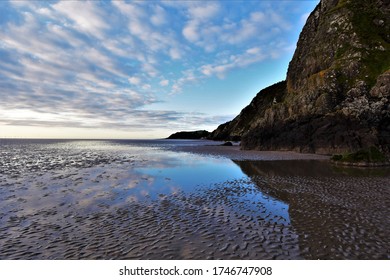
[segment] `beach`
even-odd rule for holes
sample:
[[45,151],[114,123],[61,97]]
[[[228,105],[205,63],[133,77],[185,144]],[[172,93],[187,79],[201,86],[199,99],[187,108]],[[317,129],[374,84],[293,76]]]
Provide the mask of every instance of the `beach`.
[[220,156],[228,158],[232,160],[243,160],[264,161],[287,160],[328,160],[329,156],[325,155],[300,153],[291,151],[268,151],[246,150],[241,150],[239,143],[236,143],[231,146],[224,146],[221,144],[210,144],[186,146],[181,146],[175,147],[175,151],[181,151],[212,156]]
[[326,156],[301,154],[290,152],[266,152],[240,151],[238,146],[229,147],[219,146],[219,142],[201,141],[120,141],[106,140],[102,141],[11,140],[1,142],[0,177],[0,259],[390,259],[390,168],[354,168],[333,166]]

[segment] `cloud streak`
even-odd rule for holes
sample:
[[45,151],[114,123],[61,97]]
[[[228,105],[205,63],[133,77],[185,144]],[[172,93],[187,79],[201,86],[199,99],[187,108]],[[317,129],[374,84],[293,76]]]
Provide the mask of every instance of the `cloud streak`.
[[[229,73],[258,64],[267,59],[273,59],[286,52],[286,45],[292,44],[283,37],[293,26],[292,18],[283,17],[275,6],[258,3],[247,5],[218,1],[131,1],[11,1],[0,3],[4,8],[0,9],[0,74],[0,121],[2,125],[60,127],[94,127],[126,129],[183,128],[196,125],[215,126],[231,117],[229,114],[220,114],[213,112],[193,112],[190,106],[184,108],[164,109],[164,104],[169,105],[170,100],[179,94],[185,95],[187,90],[216,79],[225,79]],[[157,109],[149,109],[154,104],[163,104]],[[297,22],[304,13],[300,13]],[[192,96],[188,96],[189,104]]]

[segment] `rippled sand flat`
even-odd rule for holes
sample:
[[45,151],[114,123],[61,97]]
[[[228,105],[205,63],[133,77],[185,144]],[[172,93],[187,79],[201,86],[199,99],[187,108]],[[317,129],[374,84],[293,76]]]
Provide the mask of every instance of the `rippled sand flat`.
[[266,161],[230,160],[223,154],[208,156],[194,152],[175,151],[174,147],[150,145],[143,146],[118,143],[86,143],[65,142],[15,145],[2,150],[0,185],[0,259],[319,259],[390,259],[390,169],[355,169],[334,167],[326,161]]

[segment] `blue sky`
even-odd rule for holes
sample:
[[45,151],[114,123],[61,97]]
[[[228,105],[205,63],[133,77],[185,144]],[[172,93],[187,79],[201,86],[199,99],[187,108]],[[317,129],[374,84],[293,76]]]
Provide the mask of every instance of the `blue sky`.
[[206,129],[211,131],[220,124],[232,119],[247,105],[260,89],[284,79],[300,32],[308,15],[320,1],[177,1],[0,1],[0,137],[55,138],[163,138],[176,131]]

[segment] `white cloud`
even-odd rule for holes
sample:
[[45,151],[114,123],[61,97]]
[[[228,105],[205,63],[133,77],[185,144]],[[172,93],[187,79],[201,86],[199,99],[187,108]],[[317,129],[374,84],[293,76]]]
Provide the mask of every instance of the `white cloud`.
[[153,25],[157,26],[161,26],[167,23],[167,16],[165,10],[160,6],[155,6],[154,9],[154,13],[151,17],[150,19]]
[[253,48],[248,49],[247,48],[246,53],[251,54],[257,54],[262,50],[258,47],[255,47]]
[[135,85],[139,85],[141,83],[141,79],[138,77],[132,77],[128,79],[131,84]]
[[105,30],[109,27],[106,22],[102,10],[96,7],[94,2],[65,1],[61,1],[53,5],[53,9],[69,18],[70,20],[74,22],[74,28],[90,35],[102,38]]
[[[120,117],[129,116],[132,111],[142,106],[156,102],[149,84],[141,85],[140,77],[134,76],[128,80],[147,92],[140,93],[134,90],[129,90],[125,84],[121,84],[129,75],[123,70],[133,70],[111,54],[122,56],[135,57],[147,61],[140,51],[127,52],[133,43],[129,37],[125,38],[120,37],[107,40],[96,41],[96,36],[89,36],[93,33],[99,33],[104,39],[108,39],[108,34],[99,31],[104,30],[106,23],[100,24],[101,14],[94,2],[87,4],[73,1],[71,5],[79,4],[80,8],[87,7],[79,16],[97,12],[95,16],[89,15],[91,19],[90,25],[83,25],[85,17],[75,18],[68,17],[69,12],[76,6],[57,6],[62,3],[54,4],[55,9],[48,5],[46,9],[20,13],[24,20],[17,24],[10,22],[5,29],[0,29],[0,35],[2,39],[1,50],[7,56],[1,56],[2,64],[0,71],[6,78],[8,88],[4,87],[4,83],[0,85],[0,107],[7,110],[25,108],[29,111],[39,111],[56,112],[60,117],[50,121],[48,125],[76,124],[83,126],[91,125],[91,118],[101,124],[105,122],[109,123]],[[42,116],[35,119],[26,120],[24,124],[34,123],[44,125],[45,121],[44,115],[31,113],[31,116]],[[65,114],[73,114],[87,123],[84,124],[74,117],[64,119]],[[71,26],[62,23],[64,18],[71,21]],[[145,67],[149,71],[158,71],[151,67]],[[14,125],[21,125],[24,120],[18,120],[18,124]],[[81,31],[88,36],[80,36]]]
[[60,25],[56,24],[48,24],[46,25],[48,33],[47,34],[51,41],[60,41],[65,42],[74,48],[82,48],[85,43],[86,42],[84,42],[78,38],[67,29]]
[[141,88],[144,90],[150,90],[152,88],[151,85],[147,84],[143,84]]
[[207,76],[212,76],[214,75],[221,79],[224,79],[227,73],[233,69],[246,67],[252,64],[257,63],[263,60],[267,57],[264,53],[262,53],[261,49],[257,47],[253,48],[247,49],[244,53],[236,55],[232,55],[228,58],[222,61],[224,63],[207,64],[200,67],[200,72]]
[[33,2],[35,1],[27,1],[13,0],[9,0],[10,4],[16,7],[26,7],[35,9],[36,7],[36,3]]
[[190,3],[191,5],[188,10],[188,14],[189,13],[191,18],[196,19],[194,20],[204,21],[216,16],[220,10],[220,6],[218,3],[214,2],[207,2],[195,1]]
[[[266,58],[276,58],[294,44],[281,37],[290,27],[288,17],[284,18],[271,8],[260,10],[261,4],[255,9],[240,7],[242,13],[235,10],[226,13],[225,2],[203,1],[113,1],[109,2],[91,1],[13,1],[10,8],[19,16],[18,20],[11,19],[11,14],[0,22],[0,106],[2,110],[26,108],[31,111],[45,111],[60,114],[59,118],[49,120],[61,125],[67,122],[65,115],[72,116],[72,122],[84,127],[92,125],[127,127],[152,118],[170,124],[183,122],[185,117],[190,118],[188,114],[171,111],[148,112],[139,110],[143,106],[165,100],[167,94],[187,93],[186,88],[206,84],[208,77],[225,78],[230,71],[257,63]],[[37,114],[33,121],[37,124],[44,124],[44,114]],[[192,121],[205,121],[203,117],[195,116]],[[93,125],[87,118],[97,120]],[[18,119],[16,125],[23,123],[23,119]]]
[[148,75],[153,78],[157,76],[158,72],[158,71],[155,66],[154,66],[150,63],[144,63],[142,66],[143,71]]
[[189,19],[182,31],[183,36],[189,41],[194,43],[198,41],[202,36],[203,30],[199,30],[205,26],[201,26],[209,21],[219,13],[220,7],[218,3],[214,2],[190,2],[190,4],[188,7],[188,11]]
[[[114,83],[107,81],[102,80],[92,73],[84,72],[80,73],[78,73],[77,76],[78,84],[86,87],[88,83],[90,86],[88,87],[93,88],[91,91],[104,93],[105,90],[112,90],[116,87]],[[103,90],[101,91],[96,89],[98,89],[99,88]]]
[[182,91],[182,86],[178,84],[174,84],[172,87],[172,90],[170,94],[173,95],[178,93]]
[[182,92],[184,86],[188,86],[188,85],[196,83],[199,79],[200,77],[195,74],[194,70],[190,69],[189,69],[182,71],[182,76],[172,84],[170,95],[174,95]]
[[169,54],[172,59],[176,60],[181,58],[182,56],[182,52],[177,48],[172,48],[169,50]]
[[132,16],[138,18],[143,17],[145,16],[145,12],[139,6],[134,3],[127,3],[124,1],[112,1],[112,4],[123,14],[128,16]]
[[270,16],[262,12],[252,12],[247,19],[242,19],[239,25],[234,26],[234,28],[222,34],[222,38],[230,44],[239,44],[244,42],[252,38],[263,31],[265,27],[269,24],[270,20]]
[[291,24],[285,20],[285,18],[278,13],[273,11],[271,11],[269,15],[271,20],[271,23],[277,27],[283,30],[290,30],[291,28]]
[[183,32],[183,34],[186,39],[191,42],[195,42],[199,40],[200,36],[198,29],[199,23],[196,21],[191,21],[184,27]]
[[[99,68],[112,74],[119,77],[126,78],[127,75],[117,68],[116,61],[106,54],[104,53],[100,50],[93,47],[89,47],[85,51],[84,61],[91,65],[97,65]],[[80,54],[80,57],[82,57],[82,54]]]
[[213,71],[214,67],[210,64],[206,64],[208,65],[204,65],[201,67],[201,71],[204,75],[209,76],[213,75],[214,73],[214,69]]
[[267,19],[266,15],[262,12],[258,11],[260,12],[254,12],[250,14],[250,19],[252,22],[263,23],[267,20]]
[[[164,26],[167,22],[166,15],[164,8],[155,4],[147,10],[148,6],[139,4],[142,2],[129,3],[114,1],[113,4],[122,14],[125,18],[127,22],[128,31],[134,37],[132,49],[142,49],[144,53],[148,53],[151,55],[163,54],[168,56],[173,59],[180,59],[182,55],[180,50],[182,47],[180,43],[177,39],[174,31]],[[146,70],[150,76],[154,76],[159,71],[153,70]],[[151,69],[150,65],[143,67]],[[152,16],[148,15],[152,12]]]
[[151,33],[151,30],[144,24],[140,21],[138,20],[132,19],[129,24],[129,29],[132,34],[138,37],[142,40],[147,40],[148,35]]
[[221,11],[218,5],[213,6],[209,3],[211,8],[202,15],[201,12],[207,10],[208,6],[206,2],[205,6],[189,4],[187,13],[189,18],[182,30],[182,34],[186,40],[196,45],[201,47],[207,52],[212,52],[216,50],[221,46],[226,44],[238,46],[255,39],[260,40],[266,40],[271,38],[276,34],[291,28],[291,24],[271,8],[265,11],[253,11],[239,21],[229,18],[229,16],[224,16],[222,23],[218,13]]
[[163,80],[158,83],[162,86],[168,86],[169,84],[169,80]]

